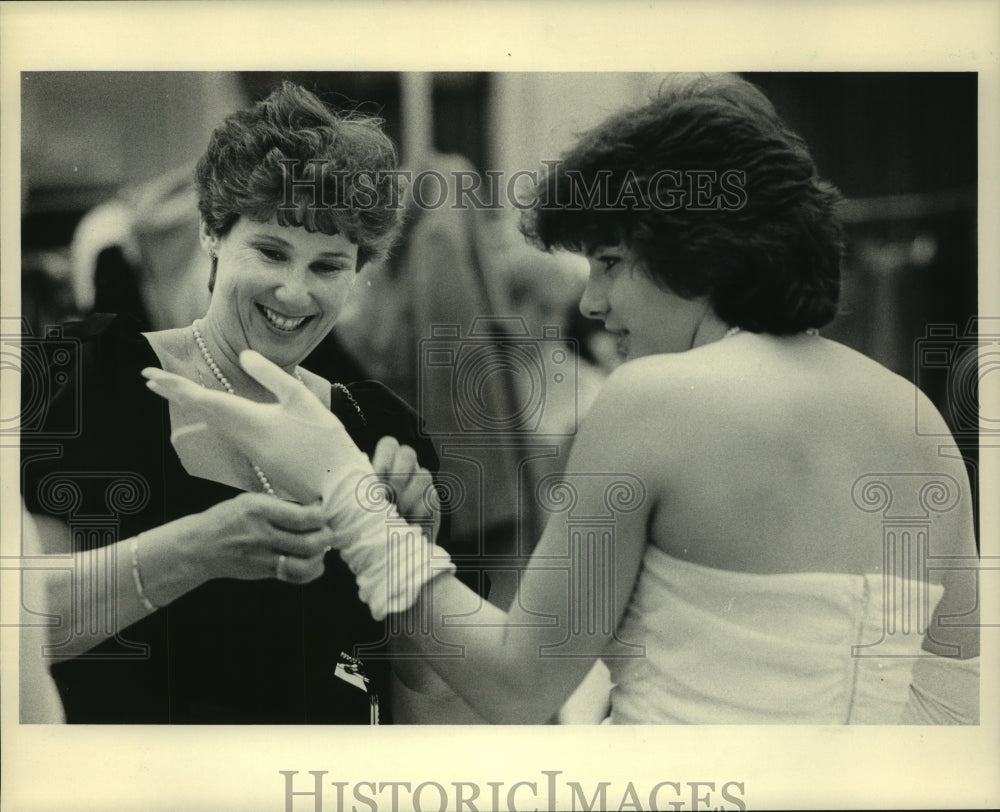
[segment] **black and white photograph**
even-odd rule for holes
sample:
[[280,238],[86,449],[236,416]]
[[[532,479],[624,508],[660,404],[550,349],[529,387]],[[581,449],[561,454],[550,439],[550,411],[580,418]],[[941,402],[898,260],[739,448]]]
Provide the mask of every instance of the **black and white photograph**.
[[2,685],[3,809],[475,810],[993,808],[999,800],[996,674],[1000,553],[995,512],[998,414],[997,179],[998,4],[919,4],[867,3],[836,16],[826,3],[790,18],[786,4],[592,4],[553,5],[362,4],[0,4],[2,148]]

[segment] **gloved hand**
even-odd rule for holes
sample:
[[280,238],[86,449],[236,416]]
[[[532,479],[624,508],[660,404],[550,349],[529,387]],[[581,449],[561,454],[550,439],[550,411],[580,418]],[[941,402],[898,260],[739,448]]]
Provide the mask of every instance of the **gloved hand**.
[[378,496],[369,485],[377,476],[367,456],[356,446],[341,422],[301,383],[255,351],[244,351],[239,358],[244,370],[274,394],[278,403],[262,404],[230,394],[204,388],[183,377],[154,367],[142,370],[150,389],[176,404],[197,411],[203,423],[185,428],[185,432],[211,432],[233,445],[268,473],[269,478],[306,505],[321,499],[334,535],[333,544],[358,580],[359,593],[376,619],[409,608],[416,600],[423,584],[442,572],[453,572],[455,568],[446,551],[431,543],[424,529],[406,524],[388,499]]

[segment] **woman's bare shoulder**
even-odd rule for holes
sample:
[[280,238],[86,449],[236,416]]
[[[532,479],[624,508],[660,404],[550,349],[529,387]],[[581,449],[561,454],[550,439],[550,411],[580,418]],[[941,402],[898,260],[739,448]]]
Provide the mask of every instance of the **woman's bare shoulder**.
[[[652,455],[660,465],[668,449],[680,450],[686,433],[690,430],[692,421],[696,421],[708,411],[714,413],[719,407],[703,405],[706,395],[704,382],[711,379],[711,373],[704,370],[690,369],[688,364],[676,356],[658,355],[632,360],[615,369],[605,381],[580,426],[577,442],[583,441],[597,447],[608,459],[624,459],[637,462]],[[709,401],[716,396],[707,393]]]
[[698,352],[689,353],[652,355],[629,361],[612,372],[602,386],[599,398],[616,407],[627,410],[634,417],[645,415],[660,419],[668,415],[695,414],[725,403],[727,391],[733,391],[726,383],[730,379],[734,368],[731,360],[718,353]]
[[947,428],[934,406],[911,382],[854,350],[827,340],[781,339],[751,335],[727,340],[686,353],[647,356],[624,363],[607,378],[590,412],[603,428],[613,427],[616,438],[640,433],[663,441],[655,444],[660,451],[669,444],[681,451],[692,443],[723,442],[728,436],[754,437],[783,442],[794,437],[808,437],[810,442],[846,442],[867,432],[912,453],[922,444],[916,435],[915,418],[918,413],[933,423],[933,429],[947,440]]

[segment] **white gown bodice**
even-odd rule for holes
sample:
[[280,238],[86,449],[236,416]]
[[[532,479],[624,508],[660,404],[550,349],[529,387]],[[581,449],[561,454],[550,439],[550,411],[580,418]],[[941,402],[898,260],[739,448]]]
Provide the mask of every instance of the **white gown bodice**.
[[907,700],[912,667],[917,657],[928,656],[920,648],[931,613],[944,592],[941,586],[895,576],[822,573],[755,574],[718,569],[679,560],[650,545],[645,554],[634,593],[616,635],[621,642],[643,646],[642,656],[605,658],[613,680],[611,723],[770,724],[895,724]]

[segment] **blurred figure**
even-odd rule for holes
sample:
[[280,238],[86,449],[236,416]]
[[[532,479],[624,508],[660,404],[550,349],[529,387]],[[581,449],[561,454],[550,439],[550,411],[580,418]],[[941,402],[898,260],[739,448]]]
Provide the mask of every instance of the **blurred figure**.
[[[525,243],[522,236],[511,228],[500,255],[497,280],[506,293],[507,311],[523,317],[531,335],[541,336],[546,328],[557,330],[568,352],[576,355],[576,385],[573,390],[551,389],[560,398],[547,400],[545,414],[546,424],[539,433],[552,435],[556,453],[532,458],[528,470],[532,486],[537,486],[548,476],[564,471],[579,421],[585,418],[605,378],[621,361],[612,337],[595,322],[582,316],[577,305],[586,283],[586,264],[571,256],[540,253]],[[607,717],[610,707],[610,692],[613,687],[607,667],[599,660],[554,717],[558,724],[597,724]],[[536,538],[543,532],[547,517],[538,509],[534,529]],[[517,378],[517,384],[526,385],[526,378]],[[544,378],[550,379],[552,372],[547,370]]]
[[[554,364],[550,344],[559,343],[576,361],[573,387],[546,386],[544,390],[544,407],[536,433],[552,446],[552,454],[533,457],[529,464],[531,491],[546,476],[563,470],[579,422],[589,409],[607,373],[601,366],[594,362],[590,343],[581,344],[574,330],[579,312],[577,304],[585,286],[586,266],[573,256],[541,253],[525,243],[522,235],[512,230],[504,232],[498,240],[495,279],[503,294],[504,312],[522,318],[531,337],[551,336],[545,343],[547,351],[539,354],[543,367],[541,379],[548,383],[561,373],[561,364]],[[518,404],[528,402],[537,383],[530,375],[514,375],[513,380]],[[538,537],[547,519],[539,509],[534,516],[533,535]]]
[[198,242],[197,193],[193,165],[182,167],[135,188],[125,189],[116,198],[89,210],[77,227],[71,247],[74,295],[80,313],[100,312],[130,315],[145,329],[162,330],[190,323],[207,311],[210,298],[206,283],[211,265]]

